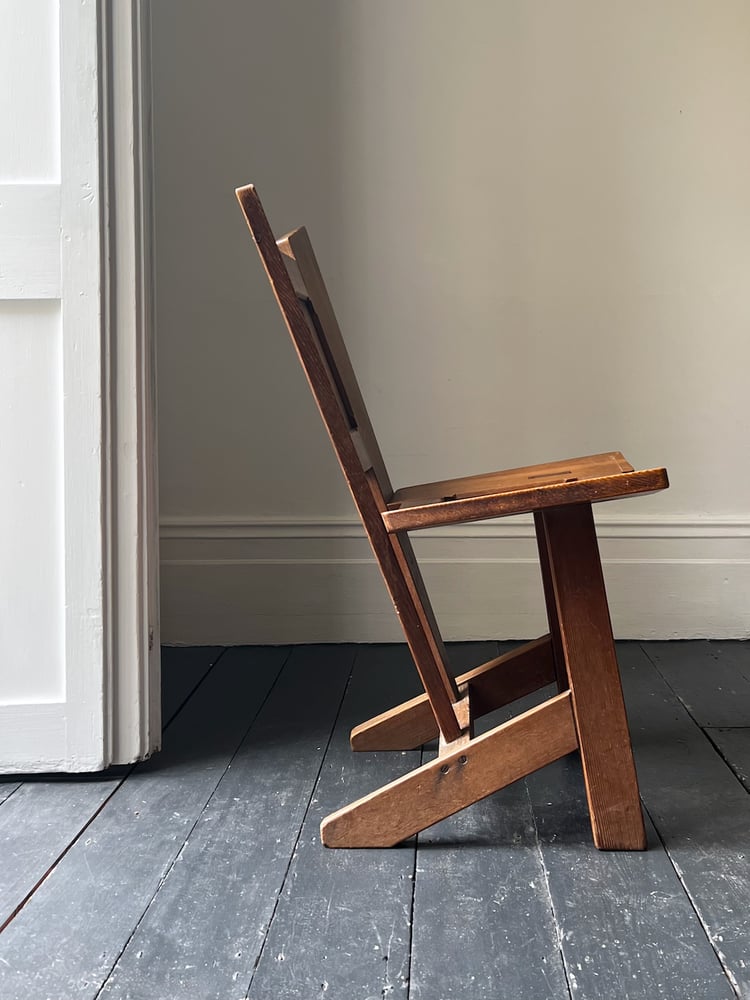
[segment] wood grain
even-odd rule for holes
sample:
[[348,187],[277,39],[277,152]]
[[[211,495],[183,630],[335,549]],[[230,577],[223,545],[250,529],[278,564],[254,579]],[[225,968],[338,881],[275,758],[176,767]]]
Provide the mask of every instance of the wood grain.
[[413,506],[453,497],[461,499],[488,494],[511,492],[535,484],[539,486],[563,483],[577,479],[593,479],[635,471],[633,467],[620,452],[610,452],[564,460],[452,479],[399,489],[393,496],[393,506],[402,503]]
[[393,489],[341,332],[339,325],[306,230],[302,227],[280,238],[277,242],[296,292],[308,299],[312,308],[312,314],[318,321],[316,331],[331,372],[337,383],[342,400],[350,415],[351,429],[359,433],[382,492],[386,496],[391,496]]
[[444,818],[477,801],[576,748],[577,740],[570,704],[570,694],[566,692],[472,740],[469,744],[428,763],[326,818],[321,825],[321,840],[327,847],[384,847],[393,846]]
[[439,740],[438,756],[443,757],[452,754],[457,748],[469,746],[474,736],[474,730],[475,714],[473,710],[473,699],[470,685],[466,684],[459,687],[460,700],[455,705],[457,717],[462,732],[455,741],[447,742],[441,732]]
[[[458,676],[456,682],[458,686],[470,685],[472,689],[472,702],[473,714],[476,719],[520,698],[551,682],[555,677],[549,636],[544,636],[489,661]],[[355,727],[351,734],[351,748],[358,751],[375,750],[401,750],[416,748],[439,734],[426,694],[421,695],[391,709]]]
[[397,490],[389,508],[381,515],[388,531],[406,531],[505,516],[567,505],[593,503],[663,490],[669,486],[666,470],[659,468],[613,474],[602,477],[541,485],[533,481],[520,485],[474,494],[446,493],[446,499],[417,491],[408,504],[403,493]]
[[[571,743],[568,720],[559,716],[561,704],[574,709],[595,840],[598,847],[632,849],[645,847],[645,837],[591,509],[593,502],[663,489],[668,485],[665,469],[637,470],[618,451],[405,488],[394,493],[307,232],[301,227],[276,242],[254,186],[237,189],[237,195],[397,613],[426,695],[358,727],[352,734],[353,747],[416,746],[439,731],[443,766],[429,765],[330,816],[321,831],[328,846],[372,846],[396,843],[552,759],[559,746]],[[551,636],[514,657],[515,671],[495,662],[461,679],[461,692],[448,669],[447,654],[407,532],[414,529],[524,512],[534,511]],[[540,744],[530,738],[538,716],[524,715],[493,732],[506,756],[500,764],[487,749],[490,734],[475,741],[471,736],[474,718],[548,683],[553,673],[561,693],[536,710],[551,725]],[[511,753],[509,732],[519,739]]]
[[544,511],[542,518],[563,652],[572,698],[595,845],[600,849],[631,850],[646,849],[646,840],[628,728],[591,507],[587,504]]
[[[284,255],[277,244],[254,186],[237,189],[237,196],[313,394],[361,518],[426,691],[439,728],[447,740],[457,739],[460,732],[453,705],[459,696],[446,667],[444,648],[409,541],[407,537],[389,538],[381,516],[392,489],[379,459],[371,428],[307,235],[301,228],[280,241]],[[364,463],[359,443],[364,441],[367,458],[375,464]],[[293,270],[287,265],[291,258],[295,263]],[[310,308],[315,312],[316,322],[311,319]],[[359,441],[351,435],[358,430]]]
[[534,513],[535,532],[538,550],[547,618],[550,631],[550,640],[557,686],[560,692],[569,688],[562,641],[561,630],[555,598],[553,577],[551,571],[550,560],[543,518],[540,511]]

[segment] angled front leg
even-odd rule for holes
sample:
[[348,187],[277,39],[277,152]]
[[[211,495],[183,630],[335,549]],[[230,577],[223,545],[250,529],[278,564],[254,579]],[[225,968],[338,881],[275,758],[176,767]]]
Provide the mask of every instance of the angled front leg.
[[595,846],[601,849],[628,850],[646,849],[646,838],[629,733],[591,505],[581,504],[546,510],[538,516],[548,559],[552,609],[558,620],[560,649],[567,673],[577,731]]

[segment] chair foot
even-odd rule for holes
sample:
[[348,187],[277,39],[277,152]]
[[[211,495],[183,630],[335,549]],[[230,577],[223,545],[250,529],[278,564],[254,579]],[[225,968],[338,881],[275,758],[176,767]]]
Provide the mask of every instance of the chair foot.
[[574,750],[578,746],[569,692],[565,692],[455,749],[447,747],[441,756],[391,783],[328,816],[321,825],[321,839],[324,846],[344,848],[390,847]]
[[[456,678],[457,686],[470,685],[472,694],[472,715],[474,719],[523,697],[555,681],[555,669],[550,636],[546,635],[492,660]],[[352,749],[364,751],[413,749],[438,736],[439,732],[427,695],[421,695],[353,728],[350,739]]]

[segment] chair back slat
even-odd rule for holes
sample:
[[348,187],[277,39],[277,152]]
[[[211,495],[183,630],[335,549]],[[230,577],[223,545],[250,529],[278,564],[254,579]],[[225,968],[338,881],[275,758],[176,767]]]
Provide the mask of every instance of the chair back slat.
[[300,227],[278,240],[277,244],[282,254],[297,295],[305,301],[322,354],[325,358],[351,431],[358,434],[360,455],[371,463],[383,496],[389,501],[393,490],[382,456],[340,329],[307,232],[304,227]]

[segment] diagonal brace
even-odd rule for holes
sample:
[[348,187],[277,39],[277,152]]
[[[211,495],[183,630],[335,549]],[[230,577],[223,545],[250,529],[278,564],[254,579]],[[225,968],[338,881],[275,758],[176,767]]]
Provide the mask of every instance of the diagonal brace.
[[327,817],[321,825],[321,841],[327,847],[390,847],[576,749],[578,742],[572,713],[570,692],[564,692],[536,707],[424,765]]

